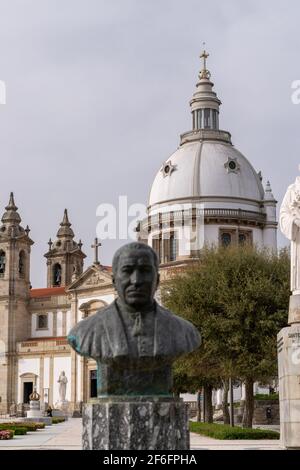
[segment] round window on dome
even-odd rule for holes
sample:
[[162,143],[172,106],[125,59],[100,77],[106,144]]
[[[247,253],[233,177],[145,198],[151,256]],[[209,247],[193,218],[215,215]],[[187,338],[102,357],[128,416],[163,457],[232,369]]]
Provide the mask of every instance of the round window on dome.
[[173,165],[171,161],[170,160],[165,163],[164,164],[161,169],[164,178],[165,177],[170,176],[174,169],[175,169],[176,165]]
[[237,166],[235,160],[234,162],[233,160],[229,162],[229,166],[230,170],[236,170]]

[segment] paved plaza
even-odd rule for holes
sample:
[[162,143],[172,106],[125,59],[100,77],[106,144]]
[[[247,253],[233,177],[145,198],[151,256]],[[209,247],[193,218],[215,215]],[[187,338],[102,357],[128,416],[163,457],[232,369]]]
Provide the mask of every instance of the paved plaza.
[[[72,418],[65,422],[47,427],[44,429],[28,433],[24,436],[15,436],[13,440],[7,441],[0,441],[0,450],[25,450],[29,449],[36,450],[81,450],[81,429],[82,431],[81,419],[77,418]],[[207,437],[191,433],[191,449],[198,450],[279,450],[283,448],[280,445],[280,441],[275,440],[224,440],[222,441]]]

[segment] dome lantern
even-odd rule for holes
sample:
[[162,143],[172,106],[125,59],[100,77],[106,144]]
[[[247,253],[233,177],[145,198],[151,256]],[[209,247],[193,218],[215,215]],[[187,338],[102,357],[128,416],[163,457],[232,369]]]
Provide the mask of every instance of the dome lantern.
[[214,130],[219,130],[219,107],[221,102],[213,90],[214,84],[210,81],[211,73],[207,68],[206,61],[209,55],[204,49],[200,57],[203,61],[203,65],[199,75],[199,81],[196,86],[196,90],[190,102],[192,117],[192,122],[193,130],[205,129]]

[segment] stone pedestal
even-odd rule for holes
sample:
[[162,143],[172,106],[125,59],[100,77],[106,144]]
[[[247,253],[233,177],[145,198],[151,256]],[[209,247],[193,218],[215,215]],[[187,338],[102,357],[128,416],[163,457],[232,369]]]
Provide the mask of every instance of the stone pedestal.
[[62,411],[65,414],[63,415],[67,415],[69,411],[70,405],[69,401],[65,400],[66,401],[60,401],[56,403],[55,404],[55,409]]
[[[280,413],[281,437],[283,445],[287,448],[300,448],[300,323],[295,323],[290,326],[282,329],[277,337],[278,353],[279,397],[280,395]],[[290,312],[291,317],[293,313]]]
[[31,422],[41,422],[46,424],[47,425],[52,425],[52,419],[49,417],[45,417],[43,413],[40,409],[40,401],[36,400],[32,400],[31,402],[30,400],[30,410],[26,412],[26,418],[24,418],[24,421]]
[[56,417],[63,418],[66,420],[68,420],[68,414],[67,414],[63,411],[59,409],[60,410],[56,409],[53,409],[52,412],[52,417]]
[[83,450],[189,450],[189,443],[188,410],[186,405],[182,400],[165,397],[157,397],[149,396],[145,397],[112,396],[104,398],[100,398],[83,405]]

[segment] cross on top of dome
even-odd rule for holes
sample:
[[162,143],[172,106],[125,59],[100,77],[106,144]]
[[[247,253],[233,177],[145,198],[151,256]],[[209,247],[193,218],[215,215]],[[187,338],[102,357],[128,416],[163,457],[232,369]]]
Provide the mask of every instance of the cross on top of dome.
[[[204,48],[204,49],[201,55],[200,56],[201,59],[203,59],[203,67],[199,74],[199,78],[202,79],[209,79],[211,75],[209,71],[207,70],[206,65],[206,61],[209,56],[209,55]],[[205,43],[203,43],[203,45],[205,48]]]

